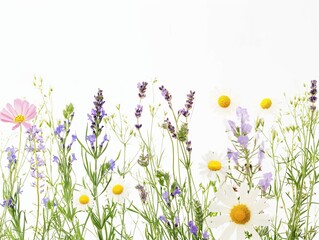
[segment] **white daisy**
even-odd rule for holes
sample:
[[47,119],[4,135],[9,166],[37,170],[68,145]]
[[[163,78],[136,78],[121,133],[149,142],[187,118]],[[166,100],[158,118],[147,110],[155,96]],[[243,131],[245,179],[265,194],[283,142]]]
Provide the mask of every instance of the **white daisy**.
[[112,178],[107,188],[107,198],[111,200],[119,203],[123,203],[128,197],[130,193],[131,188],[129,183],[121,177],[117,176],[119,177],[112,177]]
[[256,101],[255,108],[257,111],[258,116],[263,118],[267,118],[271,117],[272,118],[277,117],[277,115],[280,109],[280,101],[276,97],[268,96],[264,96],[266,97],[261,97],[257,103]]
[[225,184],[216,194],[216,198],[220,201],[215,203],[210,206],[210,210],[213,212],[219,212],[222,214],[211,218],[210,223],[213,228],[217,228],[225,224],[227,224],[219,239],[231,239],[232,236],[236,231],[237,237],[236,239],[245,239],[245,231],[249,232],[252,236],[251,240],[257,240],[261,239],[259,235],[254,228],[254,226],[267,226],[270,224],[268,215],[262,211],[269,206],[264,199],[257,200],[259,190],[255,189],[251,189],[248,194],[248,185],[243,183],[239,190],[239,201],[236,194],[231,186]]
[[227,174],[228,166],[228,162],[225,155],[225,157],[224,157],[211,151],[207,152],[203,157],[203,161],[199,163],[199,168],[200,176],[204,177],[205,176],[206,177],[201,179],[205,181],[203,182],[207,182],[210,180],[214,181],[218,180],[222,183],[224,181]]
[[219,89],[215,88],[212,94],[212,98],[213,110],[214,111],[219,115],[223,116],[224,118],[228,118],[231,114],[236,109],[237,103],[237,98],[235,94],[230,90],[226,89]]
[[88,207],[92,208],[94,202],[93,197],[90,192],[86,189],[84,189],[80,191],[75,191],[73,194],[73,203],[75,207],[79,210],[87,210]]

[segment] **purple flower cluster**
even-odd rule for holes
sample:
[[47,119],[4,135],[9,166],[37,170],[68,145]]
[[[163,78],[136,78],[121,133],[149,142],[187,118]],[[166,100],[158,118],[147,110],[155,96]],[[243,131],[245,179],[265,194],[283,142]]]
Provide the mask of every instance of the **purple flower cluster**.
[[313,112],[316,108],[315,103],[317,99],[316,95],[317,93],[317,80],[311,80],[310,93],[309,101],[311,102],[311,107],[310,107]]
[[189,112],[193,105],[194,98],[195,92],[196,91],[191,91],[189,92],[191,93],[187,94],[187,98],[185,106],[185,108],[183,108],[178,111],[178,115],[184,115],[182,116],[187,117],[191,114]]
[[170,108],[172,109],[172,104],[171,99],[172,101],[172,96],[164,86],[162,85],[163,86],[159,87],[160,92],[161,90],[162,97],[163,95],[166,101],[167,101]]
[[[137,83],[137,87],[139,90],[138,97],[139,95],[140,100],[146,97],[146,92],[148,83],[147,82]],[[138,104],[136,108],[135,109],[135,115],[137,119],[137,123],[135,125],[136,129],[138,129],[139,130],[142,126],[142,124],[140,124],[139,120],[142,114],[143,108],[143,106],[139,104]]]
[[18,149],[13,146],[11,147],[7,147],[5,151],[7,152],[7,159],[9,162],[10,163],[6,166],[9,168],[14,164],[16,164],[17,160],[17,158],[16,154],[18,150]]
[[143,83],[139,83],[138,82],[137,87],[139,90],[139,91],[138,95],[140,99],[142,99],[146,97],[146,91],[148,83],[146,82],[141,82]]
[[198,228],[194,223],[193,221],[189,221],[188,225],[190,233],[191,233],[195,236],[197,236]]
[[103,95],[103,91],[100,89],[98,89],[98,92],[96,96],[94,96],[95,100],[93,103],[94,103],[94,107],[91,111],[91,114],[87,114],[88,118],[88,119],[91,123],[90,127],[92,130],[94,136],[98,137],[102,131],[102,128],[105,126],[100,126],[101,123],[103,118],[107,115],[105,112],[105,110],[103,108],[103,104],[105,103]]
[[249,119],[249,116],[247,112],[247,109],[239,107],[238,107],[236,111],[236,114],[239,120],[240,120],[240,124],[238,127],[234,121],[229,120],[228,123],[233,134],[236,137],[238,142],[243,148],[247,148],[249,140],[249,139],[247,135],[251,132],[252,128],[252,126],[248,123]]
[[139,195],[142,202],[144,204],[146,203],[148,194],[146,190],[145,191],[145,187],[139,184],[135,187],[139,192]]
[[266,191],[271,184],[272,179],[273,181],[272,174],[270,171],[269,173],[267,173],[263,174],[263,179],[260,180],[258,184],[262,189],[265,193]]
[[175,128],[170,121],[168,117],[167,119],[164,120],[164,125],[163,123],[164,128],[168,129],[171,134],[173,138],[176,138],[177,135],[176,134]]

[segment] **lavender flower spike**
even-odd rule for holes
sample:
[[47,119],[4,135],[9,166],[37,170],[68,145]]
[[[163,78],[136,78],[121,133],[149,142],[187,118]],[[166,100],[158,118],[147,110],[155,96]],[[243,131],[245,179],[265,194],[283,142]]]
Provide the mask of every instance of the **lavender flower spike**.
[[149,83],[145,82],[141,82],[143,83],[138,83],[137,86],[138,90],[139,88],[139,93],[138,95],[140,99],[142,99],[146,97],[146,96],[145,92],[146,94],[147,84]]
[[317,80],[311,80],[311,86],[309,101],[311,102],[311,106],[310,107],[313,112],[316,108],[315,103],[317,99],[316,95],[317,93]]

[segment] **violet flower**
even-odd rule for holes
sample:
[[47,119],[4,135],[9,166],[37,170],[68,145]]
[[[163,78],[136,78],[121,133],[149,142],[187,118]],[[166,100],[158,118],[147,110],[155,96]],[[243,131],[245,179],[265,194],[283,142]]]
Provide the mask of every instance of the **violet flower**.
[[190,233],[191,233],[195,236],[197,236],[197,233],[198,229],[196,225],[195,225],[193,221],[189,221],[189,223],[188,224]]
[[272,177],[272,173],[270,172],[268,173],[263,174],[263,179],[260,179],[258,183],[258,184],[262,189],[265,193],[267,189],[271,184],[270,184],[273,179]]

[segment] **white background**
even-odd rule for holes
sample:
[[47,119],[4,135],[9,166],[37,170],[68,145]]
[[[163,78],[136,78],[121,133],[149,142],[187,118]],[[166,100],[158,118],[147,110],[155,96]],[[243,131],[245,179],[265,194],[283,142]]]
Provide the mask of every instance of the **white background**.
[[[88,113],[92,107],[93,97],[99,88],[103,89],[107,107],[113,110],[116,104],[121,104],[125,114],[133,116],[135,107],[138,102],[136,83],[143,81],[151,82],[156,78],[172,93],[175,108],[179,109],[184,103],[186,94],[191,90],[196,91],[195,107],[192,120],[194,153],[199,159],[208,150],[225,150],[225,131],[222,118],[213,111],[214,93],[215,89],[228,89],[237,96],[238,104],[254,112],[262,97],[283,98],[283,92],[294,94],[299,92],[304,83],[308,84],[311,79],[319,79],[319,8],[316,1],[221,1],[172,1],[133,1],[4,1],[0,2],[0,109],[16,98],[25,98],[36,105],[39,101],[39,96],[32,84],[34,77],[42,77],[45,85],[53,87],[53,95],[55,114],[57,118],[66,104],[71,102],[75,105],[77,125],[85,128]],[[1,131],[12,127],[4,123],[0,123]]]
[[[86,114],[92,106],[92,100],[98,88],[103,89],[108,107],[121,103],[126,114],[132,115],[137,101],[137,82],[146,81],[150,82],[156,78],[169,89],[173,96],[177,109],[184,104],[185,96],[190,89],[196,91],[196,104],[193,123],[199,126],[196,131],[202,131],[203,150],[219,144],[218,137],[225,132],[214,125],[219,117],[212,110],[214,88],[231,90],[240,100],[240,105],[246,107],[259,102],[261,97],[274,96],[281,98],[284,92],[296,93],[303,84],[319,77],[319,34],[318,6],[316,1],[143,1],[122,1],[1,1],[0,6],[0,107],[18,97],[24,97],[32,102],[38,94],[32,84],[34,76],[43,78],[46,85],[54,87],[53,98],[57,116],[67,103],[74,102],[77,114],[77,121],[86,123]],[[2,124],[1,128],[8,127]]]

